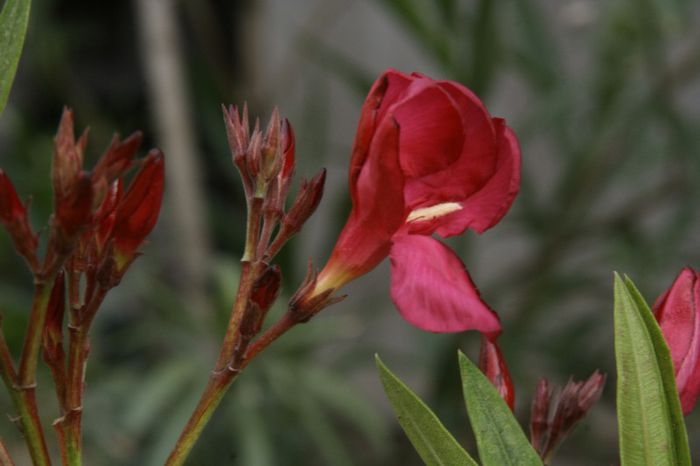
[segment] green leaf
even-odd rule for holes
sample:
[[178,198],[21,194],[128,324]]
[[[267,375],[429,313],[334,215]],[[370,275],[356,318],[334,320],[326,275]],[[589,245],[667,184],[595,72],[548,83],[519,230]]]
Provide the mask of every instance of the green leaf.
[[424,462],[427,466],[469,466],[477,464],[447,430],[430,408],[383,364],[379,357],[375,356],[377,366],[382,383],[400,424]]
[[614,295],[615,347],[618,377],[617,400],[621,465],[628,465],[691,465],[687,435],[679,401],[670,354],[662,333],[648,306],[630,279],[626,277],[624,281],[615,273]]
[[9,94],[15,75],[22,49],[26,33],[28,22],[31,3],[31,0],[6,0],[0,14],[0,114],[2,114],[7,102]]
[[542,465],[542,461],[530,444],[513,414],[491,383],[482,373],[463,353],[459,351],[459,362],[463,385],[463,392],[469,418],[476,437],[480,460],[484,466],[535,465]]

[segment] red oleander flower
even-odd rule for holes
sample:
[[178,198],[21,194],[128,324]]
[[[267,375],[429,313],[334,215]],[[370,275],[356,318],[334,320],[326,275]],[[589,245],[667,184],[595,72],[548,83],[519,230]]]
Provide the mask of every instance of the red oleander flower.
[[683,413],[687,415],[694,409],[700,390],[700,274],[690,268],[684,268],[677,277],[669,289],[654,304],[653,311],[669,347],[673,364]]
[[460,260],[450,249],[430,236],[435,233],[444,238],[460,235],[468,228],[480,234],[495,225],[506,213],[519,189],[520,151],[515,135],[502,119],[492,118],[478,98],[462,85],[451,81],[437,81],[415,73],[409,76],[390,69],[375,82],[364,104],[350,162],[349,183],[353,207],[327,264],[319,276],[313,295],[318,295],[340,287],[373,269],[388,255],[391,260],[391,296],[403,318],[421,329],[436,332],[455,332],[473,329],[489,334],[499,333],[500,327],[498,317],[483,301]]

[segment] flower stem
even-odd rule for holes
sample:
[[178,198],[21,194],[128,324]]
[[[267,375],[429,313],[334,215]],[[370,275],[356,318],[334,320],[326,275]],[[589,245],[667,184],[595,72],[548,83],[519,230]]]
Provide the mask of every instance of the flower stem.
[[82,410],[85,375],[89,350],[89,331],[93,320],[108,291],[105,287],[97,286],[84,307],[72,308],[69,327],[70,333],[69,338],[68,365],[65,406],[66,412],[62,418],[58,421],[56,427],[59,431],[59,438],[62,450],[66,453],[68,466],[80,466],[82,462]]
[[226,392],[235,379],[238,373],[225,369],[223,371],[217,372],[212,372],[209,381],[199,402],[171,453],[166,461],[165,466],[181,466],[187,458],[208,422],[221,401]]
[[35,392],[36,380],[36,371],[48,305],[56,274],[54,273],[47,279],[36,278],[33,301],[23,347],[18,375],[14,376],[14,368],[11,372],[5,373],[11,368],[5,367],[12,362],[7,347],[3,340],[1,351],[5,354],[0,359],[9,358],[9,361],[3,361],[3,379],[8,378],[5,383],[12,380],[9,390],[13,401],[18,412],[24,436],[34,465],[41,466],[47,466],[51,464],[42,426],[38,414]]

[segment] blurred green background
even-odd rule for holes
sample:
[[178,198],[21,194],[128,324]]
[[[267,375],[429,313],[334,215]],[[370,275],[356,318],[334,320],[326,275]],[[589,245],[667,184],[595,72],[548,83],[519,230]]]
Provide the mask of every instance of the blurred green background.
[[[78,126],[92,128],[87,160],[95,161],[114,132],[144,130],[148,147],[159,145],[167,155],[168,184],[162,219],[140,259],[101,309],[93,333],[85,413],[86,465],[161,465],[199,395],[213,363],[235,291],[244,231],[244,201],[226,143],[219,104],[248,102],[253,113],[265,121],[276,104],[297,130],[298,175],[311,176],[322,167],[328,168],[327,193],[317,214],[280,257],[288,297],[301,281],[308,257],[323,265],[349,210],[345,172],[361,103],[373,80],[387,67],[461,81],[480,95],[493,115],[506,118],[519,136],[523,152],[523,187],[508,217],[482,237],[470,233],[453,243],[487,300],[503,319],[504,333],[501,341],[516,383],[518,416],[527,420],[531,394],[540,376],[562,385],[569,377],[584,378],[597,368],[612,375],[603,399],[560,450],[554,465],[616,464],[617,459],[612,332],[612,270],[627,272],[651,302],[668,286],[682,266],[700,266],[700,4],[691,0],[136,0],[129,2],[34,0],[25,50],[8,107],[0,120],[0,165],[9,173],[23,197],[31,196],[34,225],[44,225],[51,210],[49,177],[52,137],[64,104],[74,108]],[[392,416],[375,374],[372,356],[375,352],[429,403],[466,447],[473,448],[459,389],[456,349],[461,348],[476,359],[479,335],[429,335],[409,327],[394,311],[388,295],[388,265],[348,286],[349,299],[281,339],[237,381],[187,464],[265,466],[308,465],[419,465],[419,460]],[[10,344],[17,355],[31,297],[31,280],[5,234],[0,236],[0,309]],[[58,412],[46,372],[40,374],[41,406],[49,424]],[[9,420],[0,421],[0,434],[25,465],[20,437]],[[693,450],[700,456],[700,413],[687,417]],[[8,398],[0,395],[0,410],[12,413]]]

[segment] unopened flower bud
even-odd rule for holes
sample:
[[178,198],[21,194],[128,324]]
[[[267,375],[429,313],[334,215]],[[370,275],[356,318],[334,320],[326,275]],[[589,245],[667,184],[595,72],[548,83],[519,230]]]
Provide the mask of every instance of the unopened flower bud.
[[120,179],[113,182],[103,199],[95,215],[95,240],[98,254],[102,252],[111,238],[116,218],[116,208],[120,201],[123,195],[123,181]]
[[71,188],[60,198],[55,199],[55,222],[60,235],[65,242],[69,243],[86,227],[90,225],[92,218],[93,192],[91,178],[87,172],[81,171],[78,175]]
[[273,178],[277,177],[282,167],[283,163],[281,145],[282,138],[280,133],[281,127],[281,121],[278,108],[276,106],[273,111],[265,134],[261,153],[262,159],[262,172],[264,181],[268,181]]
[[131,168],[136,154],[142,142],[143,134],[139,131],[134,133],[121,142],[116,134],[109,147],[99,160],[92,172],[92,179],[95,190],[95,197],[94,202],[98,205],[102,203],[103,198],[113,182],[118,179]]
[[36,252],[38,245],[38,237],[33,231],[29,222],[27,208],[20,200],[11,181],[4,171],[0,170],[0,221],[10,234],[17,250],[29,263],[31,267],[36,267]]
[[56,199],[61,199],[69,196],[78,180],[83,167],[83,156],[87,140],[87,129],[82,135],[76,143],[75,139],[73,114],[70,109],[64,108],[57,132],[54,141],[54,152],[52,164],[52,182]]
[[256,282],[253,287],[250,298],[250,304],[244,315],[240,328],[240,334],[246,338],[251,338],[260,332],[265,317],[279,295],[281,287],[281,271],[278,265],[273,265],[267,267],[261,276]]
[[115,251],[117,258],[118,269],[122,270],[134,257],[139,247],[154,227],[160,211],[164,185],[164,160],[163,155],[159,150],[155,149],[148,154],[141,169],[132,182],[123,198],[116,209],[116,215],[113,233]]
[[284,228],[289,232],[290,236],[299,231],[312,214],[314,213],[322,198],[323,194],[327,170],[323,169],[309,181],[303,180],[296,198],[289,211],[284,218]]
[[559,395],[552,420],[550,424],[547,442],[540,455],[544,458],[551,457],[554,451],[570,433],[575,425],[586,416],[588,412],[601,396],[605,384],[606,376],[596,371],[585,381],[576,381],[570,380]]
[[484,374],[492,383],[500,395],[512,411],[514,410],[515,394],[515,389],[504,358],[495,338],[488,337],[483,335],[481,341],[481,347],[479,361],[479,367]]
[[282,167],[278,175],[277,190],[277,204],[283,209],[290,186],[295,166],[295,138],[292,126],[288,120],[284,119],[281,126],[282,139],[281,143],[282,151]]

